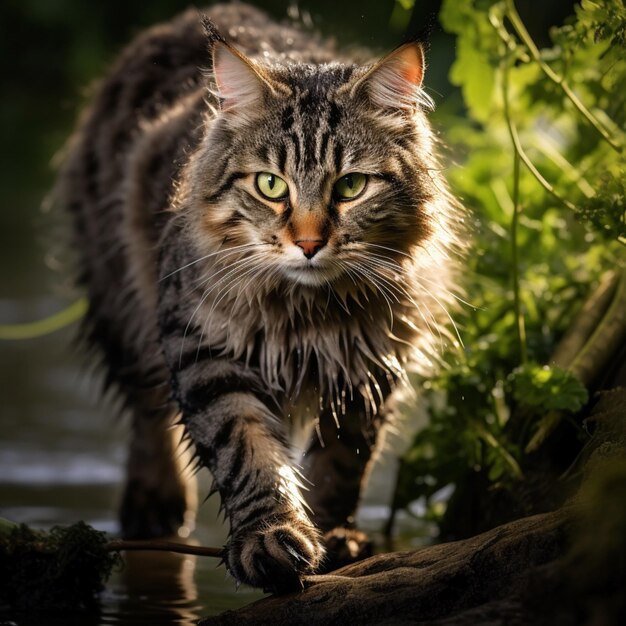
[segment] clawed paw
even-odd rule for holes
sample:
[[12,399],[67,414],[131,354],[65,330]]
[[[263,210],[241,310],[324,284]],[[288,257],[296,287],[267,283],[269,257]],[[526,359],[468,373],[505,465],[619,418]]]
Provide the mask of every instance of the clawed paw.
[[300,520],[284,520],[266,523],[234,533],[226,547],[226,564],[232,575],[239,581],[273,593],[283,593],[301,588],[301,576],[316,571],[319,567],[324,556],[324,551],[318,531],[311,525]]

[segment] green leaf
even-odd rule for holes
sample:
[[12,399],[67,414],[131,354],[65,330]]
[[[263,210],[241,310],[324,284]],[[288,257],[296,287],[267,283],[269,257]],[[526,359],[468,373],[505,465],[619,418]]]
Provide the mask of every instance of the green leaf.
[[493,98],[495,87],[495,72],[488,62],[486,55],[476,47],[473,38],[465,36],[458,39],[458,57],[451,69],[450,78],[452,83],[461,86],[465,102],[472,117],[479,121],[484,122],[489,118],[493,108]]
[[579,411],[587,401],[588,397],[587,389],[568,371],[559,367],[542,366],[535,363],[530,363],[516,368],[509,378],[513,391],[513,396],[517,402],[524,406],[542,411],[561,410],[573,412]]

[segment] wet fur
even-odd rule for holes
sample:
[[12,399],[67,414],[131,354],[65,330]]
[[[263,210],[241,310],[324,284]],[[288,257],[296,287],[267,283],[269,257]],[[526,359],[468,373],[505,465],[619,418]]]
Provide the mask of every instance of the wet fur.
[[[210,468],[230,521],[231,535],[224,555],[230,572],[240,581],[280,591],[298,584],[300,574],[324,568],[324,542],[337,548],[337,528],[349,528],[363,479],[394,392],[405,380],[407,368],[430,368],[445,330],[453,280],[453,256],[461,247],[458,234],[462,216],[441,178],[435,143],[424,111],[429,102],[421,89],[389,91],[390,81],[376,65],[356,65],[316,37],[292,26],[278,25],[257,10],[242,4],[212,6],[207,12],[220,31],[192,10],[141,35],[127,48],[101,84],[69,146],[54,201],[72,214],[80,271],[77,282],[87,291],[90,304],[83,331],[88,342],[101,348],[109,382],[119,390],[133,416],[133,437],[121,517],[126,536],[153,536],[176,531],[190,503],[163,424],[179,413],[202,465]],[[245,187],[246,174],[267,170],[287,173],[298,194],[281,210],[259,200]],[[349,170],[370,172],[375,194],[347,210],[326,201],[333,178]],[[235,67],[222,86],[210,71],[216,46],[225,45],[221,33],[244,53],[262,82],[261,101],[254,80]],[[313,270],[305,269],[294,239],[303,231],[328,240]],[[312,431],[303,456],[293,460],[288,445],[289,427],[300,419]],[[237,97],[230,111],[229,80]]]

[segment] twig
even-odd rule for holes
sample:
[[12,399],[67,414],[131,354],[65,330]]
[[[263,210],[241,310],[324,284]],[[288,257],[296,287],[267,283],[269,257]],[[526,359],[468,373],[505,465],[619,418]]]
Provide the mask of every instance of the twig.
[[162,540],[111,540],[106,545],[107,551],[166,551],[184,554],[212,557],[223,558],[224,554],[223,549],[212,547],[194,546],[181,543]]

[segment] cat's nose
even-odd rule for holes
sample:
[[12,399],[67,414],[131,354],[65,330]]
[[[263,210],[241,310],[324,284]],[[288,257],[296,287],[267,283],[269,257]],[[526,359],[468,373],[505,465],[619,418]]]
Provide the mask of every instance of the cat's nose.
[[295,241],[295,244],[302,249],[304,254],[307,259],[311,259],[326,243],[326,241],[319,239],[305,239]]

